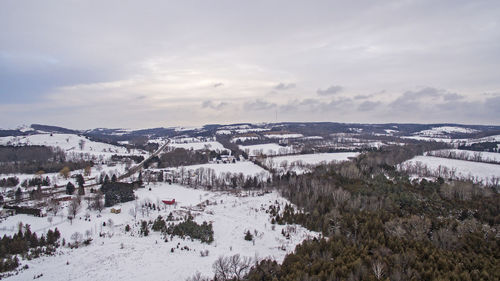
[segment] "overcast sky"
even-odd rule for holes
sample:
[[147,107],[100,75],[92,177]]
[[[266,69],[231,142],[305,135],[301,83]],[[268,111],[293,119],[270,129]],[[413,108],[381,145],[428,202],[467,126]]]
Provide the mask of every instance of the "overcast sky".
[[0,128],[14,128],[22,124],[41,123],[75,128],[114,127],[134,128],[215,123],[305,121],[362,122],[369,123],[388,122],[500,124],[500,1],[458,0],[276,1],[79,1],[73,0],[45,1],[2,0],[0,6]]

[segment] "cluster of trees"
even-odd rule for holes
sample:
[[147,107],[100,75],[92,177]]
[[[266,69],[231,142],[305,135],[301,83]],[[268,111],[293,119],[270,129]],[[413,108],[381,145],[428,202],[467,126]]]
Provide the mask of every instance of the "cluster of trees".
[[195,170],[192,170],[182,167],[174,171],[174,176],[175,181],[183,185],[198,187],[202,187],[218,189],[224,189],[240,187],[247,189],[250,188],[262,188],[266,186],[270,183],[270,180],[267,173],[263,172],[252,176],[248,175],[246,176],[242,173],[223,173],[217,174],[214,169],[201,167]]
[[68,161],[66,158],[65,153],[62,149],[43,146],[0,146],[0,174],[6,174],[19,173],[34,174],[40,171],[43,171],[49,173],[58,172],[65,167],[68,167],[72,170],[82,169],[90,165],[90,167],[94,164],[90,161]]
[[417,175],[420,177],[434,177],[448,179],[452,179],[462,181],[468,181],[491,187],[500,187],[500,176],[495,176],[493,175],[489,178],[483,178],[475,176],[471,174],[465,175],[458,173],[456,168],[450,168],[444,165],[440,165],[436,168],[430,168],[425,164],[420,161],[413,162],[408,162],[402,163],[396,166],[402,172],[413,175]]
[[493,141],[489,142],[483,142],[471,144],[470,145],[464,144],[459,144],[458,149],[468,150],[479,151],[498,152],[500,152],[499,146],[500,142],[496,141]]
[[21,186],[27,188],[25,187],[44,186],[50,186],[51,182],[48,176],[44,178],[42,177],[35,177],[30,179],[26,179],[22,182]]
[[[353,162],[320,166],[309,174],[275,176],[274,182],[284,196],[297,206],[287,205],[283,208],[274,207],[268,210],[274,223],[298,223],[312,230],[321,232],[324,238],[305,241],[297,247],[294,253],[287,255],[281,266],[272,260],[265,260],[255,265],[247,276],[247,280],[293,280],[500,280],[500,239],[497,234],[500,229],[500,196],[494,189],[467,182],[446,182],[441,179],[434,181],[411,182],[407,175],[396,170],[393,165],[412,156],[394,147],[393,151],[380,151],[363,154]],[[419,153],[418,146],[409,149]]]
[[20,181],[18,177],[6,177],[8,178],[4,178],[0,179],[0,187],[14,187],[18,185]]
[[144,160],[144,156],[132,155],[116,155],[116,154],[111,156],[111,160],[114,161],[119,162],[123,162],[127,160],[131,160],[135,162],[135,163],[139,163],[143,161]]
[[176,148],[168,152],[162,154],[159,158],[151,160],[152,162],[155,161],[158,163],[158,168],[173,167],[184,166],[188,165],[201,164],[208,163],[209,159],[218,155],[214,152],[209,150],[187,150],[183,148]]
[[[249,280],[247,275],[252,267],[254,263],[254,259],[247,257],[243,257],[238,254],[226,257],[222,256],[217,259],[212,265],[212,267],[214,274],[213,278],[209,278],[198,273],[191,277],[186,280],[188,281],[208,281],[212,280],[223,281],[232,281]],[[273,279],[267,279],[264,278],[260,279],[251,279],[254,280],[275,280]]]
[[214,241],[214,234],[212,224],[205,221],[201,224],[196,223],[191,215],[189,215],[181,222],[176,224],[172,223],[168,223],[160,216],[154,221],[152,228],[155,231],[160,231],[167,235],[174,236],[180,236],[181,238],[188,237],[192,239],[196,239],[201,241],[201,242],[209,244]]
[[445,150],[438,150],[434,151],[431,151],[426,154],[430,156],[439,157],[453,159],[463,160],[467,161],[480,162],[496,164],[500,164],[500,161],[493,158],[488,158],[490,157],[485,156],[479,151],[472,153],[470,151],[466,151],[462,150],[463,151]]
[[59,246],[58,241],[60,237],[60,233],[57,228],[54,230],[48,230],[46,234],[38,237],[36,233],[31,232],[30,225],[23,225],[20,222],[18,233],[14,234],[12,237],[5,235],[0,240],[0,272],[3,272],[13,270],[18,267],[19,263],[18,259],[16,255],[21,255],[29,259],[38,257],[42,254],[53,254],[54,250]]
[[105,207],[110,207],[118,203],[122,203],[132,201],[135,199],[134,190],[134,184],[129,183],[115,182],[107,182],[109,183],[104,183],[101,187],[100,191],[104,194],[105,202]]

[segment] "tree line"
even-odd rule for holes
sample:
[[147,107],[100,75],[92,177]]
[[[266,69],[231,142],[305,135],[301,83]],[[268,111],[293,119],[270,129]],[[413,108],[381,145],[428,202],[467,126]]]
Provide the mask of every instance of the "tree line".
[[282,194],[296,206],[288,205],[280,209],[276,206],[268,211],[272,223],[296,223],[323,234],[320,238],[305,241],[296,247],[295,252],[286,256],[282,264],[269,260],[263,260],[253,266],[244,280],[500,280],[500,239],[497,234],[500,227],[500,197],[496,190],[469,182],[447,182],[443,180],[412,182],[406,174],[395,169],[393,165],[411,158],[416,154],[425,152],[425,148],[412,146],[406,151],[396,147],[362,154],[355,161],[321,166],[304,175],[285,174],[272,179]]

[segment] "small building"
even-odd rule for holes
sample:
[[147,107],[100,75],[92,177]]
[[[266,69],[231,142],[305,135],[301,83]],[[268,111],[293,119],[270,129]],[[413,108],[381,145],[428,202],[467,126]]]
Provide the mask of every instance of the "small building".
[[117,214],[121,213],[121,209],[119,209],[111,208],[111,213]]
[[176,204],[175,198],[172,198],[168,199],[162,200],[163,203],[167,205],[172,205]]

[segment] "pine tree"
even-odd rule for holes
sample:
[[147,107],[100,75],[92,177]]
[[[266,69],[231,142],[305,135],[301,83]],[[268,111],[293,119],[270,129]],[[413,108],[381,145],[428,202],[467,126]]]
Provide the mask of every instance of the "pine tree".
[[75,190],[75,186],[70,182],[68,182],[66,186],[66,193],[69,195],[73,195],[73,194]]

